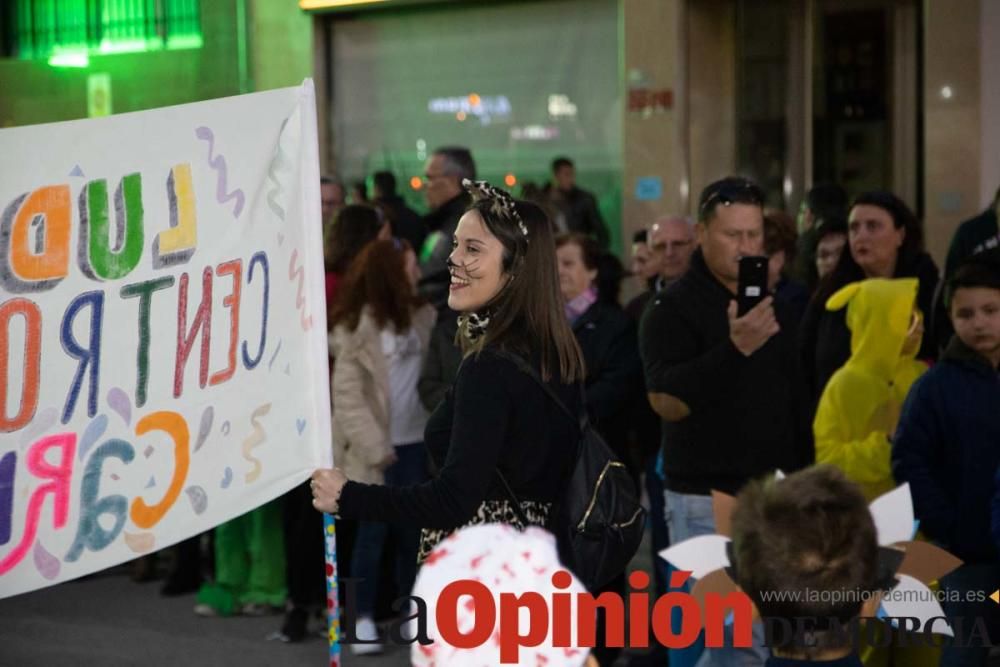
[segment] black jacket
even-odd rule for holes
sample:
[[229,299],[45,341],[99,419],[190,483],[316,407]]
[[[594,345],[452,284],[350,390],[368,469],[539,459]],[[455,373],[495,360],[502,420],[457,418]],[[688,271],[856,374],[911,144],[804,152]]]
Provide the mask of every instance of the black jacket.
[[1000,461],[1000,374],[987,361],[954,337],[939,362],[916,381],[903,405],[892,448],[893,475],[898,483],[909,483],[920,528],[927,536],[966,562],[996,562],[998,558],[990,533],[990,503],[994,493],[994,476]]
[[641,321],[642,316],[648,304],[656,294],[656,290],[653,286],[631,299],[624,309],[627,315],[637,324]]
[[[814,409],[829,379],[850,357],[851,333],[846,323],[846,309],[827,311],[825,305],[828,297],[851,281],[843,281],[842,284],[826,283],[813,297],[806,309],[799,331],[799,350],[802,368]],[[938,270],[931,257],[922,252],[909,266],[898,266],[895,277],[916,277],[919,282],[917,305],[925,317],[925,332],[918,357],[927,360],[936,359],[937,353],[934,336],[929,320],[935,291],[938,281]],[[859,275],[854,280],[863,280],[865,276]]]
[[427,229],[421,217],[412,209],[407,206],[401,197],[395,195],[378,199],[377,203],[387,210],[393,236],[407,240],[419,258],[424,241],[427,235]]
[[943,278],[935,296],[931,321],[936,340],[943,346],[950,340],[954,331],[944,301],[944,283],[952,277],[962,262],[973,255],[1000,247],[1000,230],[996,209],[992,206],[980,214],[962,223],[956,231],[949,246],[945,264]]
[[427,355],[424,361],[417,389],[422,403],[429,412],[433,412],[445,397],[447,391],[453,384],[462,361],[462,352],[456,340],[458,313],[449,309],[443,309],[431,333]]
[[798,236],[796,242],[796,261],[792,269],[792,277],[798,282],[807,286],[810,290],[815,289],[819,279],[816,264],[816,259],[818,240],[818,233],[817,224],[802,231]]
[[727,306],[735,297],[709,271],[700,249],[695,251],[688,273],[654,298],[640,325],[640,345],[648,392],[667,393],[686,403],[692,414],[678,422],[663,422],[662,437],[667,489],[682,493],[707,494],[714,489],[733,494],[748,480],[781,469],[787,472],[809,465],[813,459],[811,433],[798,372],[794,338],[784,305],[776,302],[775,311],[782,330],[751,356],[746,357],[730,342]]
[[945,265],[944,274],[946,278],[950,278],[963,260],[972,255],[987,249],[991,245],[995,248],[1000,237],[1000,228],[995,207],[991,207],[976,216],[962,223],[957,230],[950,244]]
[[789,314],[790,320],[793,324],[795,337],[797,341],[799,328],[810,299],[810,293],[804,285],[797,281],[782,277],[775,287],[773,295],[776,301],[782,302]]
[[642,368],[639,355],[636,328],[631,319],[619,307],[597,301],[573,323],[573,331],[583,353],[586,369],[586,405],[593,425],[624,462],[632,463],[628,450],[628,433],[635,402],[644,400],[642,393]]
[[[455,529],[469,522],[483,500],[504,500],[508,498],[495,471],[500,470],[519,499],[553,503],[562,492],[579,439],[578,427],[536,384],[510,360],[486,350],[464,359],[453,387],[430,417],[425,430],[425,444],[438,473],[432,480],[416,486],[396,487],[349,482],[344,486],[339,503],[340,517],[373,521],[405,522],[423,528]],[[571,410],[580,410],[580,386],[552,382],[550,386]]]
[[590,193],[575,186],[569,191],[562,191],[552,187],[551,183],[545,186],[543,192],[547,200],[557,213],[563,215],[567,231],[580,233],[593,237],[603,249],[607,249],[609,245],[609,232],[600,214],[595,197]]
[[[645,395],[644,377],[639,390],[640,394],[633,407],[633,420],[631,428],[633,442],[632,448],[633,465],[645,471],[651,459],[656,455],[660,447],[660,418],[652,409]],[[635,297],[625,306],[625,312],[633,321],[637,328],[648,305],[651,303],[657,292],[654,279],[648,289]]]

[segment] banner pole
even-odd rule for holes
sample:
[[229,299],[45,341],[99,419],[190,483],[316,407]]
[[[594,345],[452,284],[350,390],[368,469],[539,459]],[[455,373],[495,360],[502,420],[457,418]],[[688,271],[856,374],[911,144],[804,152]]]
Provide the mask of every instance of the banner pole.
[[336,544],[335,521],[331,514],[323,513],[324,527],[327,594],[327,606],[329,653],[329,667],[340,667],[340,641],[338,577],[336,558]]

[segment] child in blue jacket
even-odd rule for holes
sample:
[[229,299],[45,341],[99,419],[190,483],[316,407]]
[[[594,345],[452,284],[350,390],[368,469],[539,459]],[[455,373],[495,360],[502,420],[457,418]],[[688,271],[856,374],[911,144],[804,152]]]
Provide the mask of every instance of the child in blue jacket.
[[[987,596],[1000,586],[1000,554],[990,531],[1000,518],[991,518],[991,506],[998,503],[994,478],[1000,463],[1000,264],[990,255],[970,258],[946,284],[946,303],[956,332],[939,362],[916,382],[905,400],[892,447],[893,473],[898,483],[909,482],[920,529],[926,536],[964,561],[964,565],[941,581],[942,589],[958,594],[947,598],[942,606],[947,616],[980,617],[985,620],[993,643],[1000,641],[1000,619],[993,601],[952,601],[970,591],[985,591]],[[940,665],[986,664],[988,648],[974,647],[945,647]]]

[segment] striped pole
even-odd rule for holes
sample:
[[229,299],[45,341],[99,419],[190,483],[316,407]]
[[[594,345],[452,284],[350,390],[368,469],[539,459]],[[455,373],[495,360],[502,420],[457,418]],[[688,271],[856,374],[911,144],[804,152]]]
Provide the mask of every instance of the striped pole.
[[327,603],[329,651],[329,667],[340,667],[340,640],[338,578],[336,559],[336,545],[335,520],[331,514],[324,513],[324,527],[327,594]]

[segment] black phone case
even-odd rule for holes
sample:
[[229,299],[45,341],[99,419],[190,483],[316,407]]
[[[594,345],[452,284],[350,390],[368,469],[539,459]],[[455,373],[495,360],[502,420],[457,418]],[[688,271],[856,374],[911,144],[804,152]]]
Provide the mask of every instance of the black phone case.
[[763,300],[768,294],[767,284],[768,278],[768,258],[761,256],[749,256],[740,258],[739,265],[737,302],[738,306],[738,315],[742,316]]

